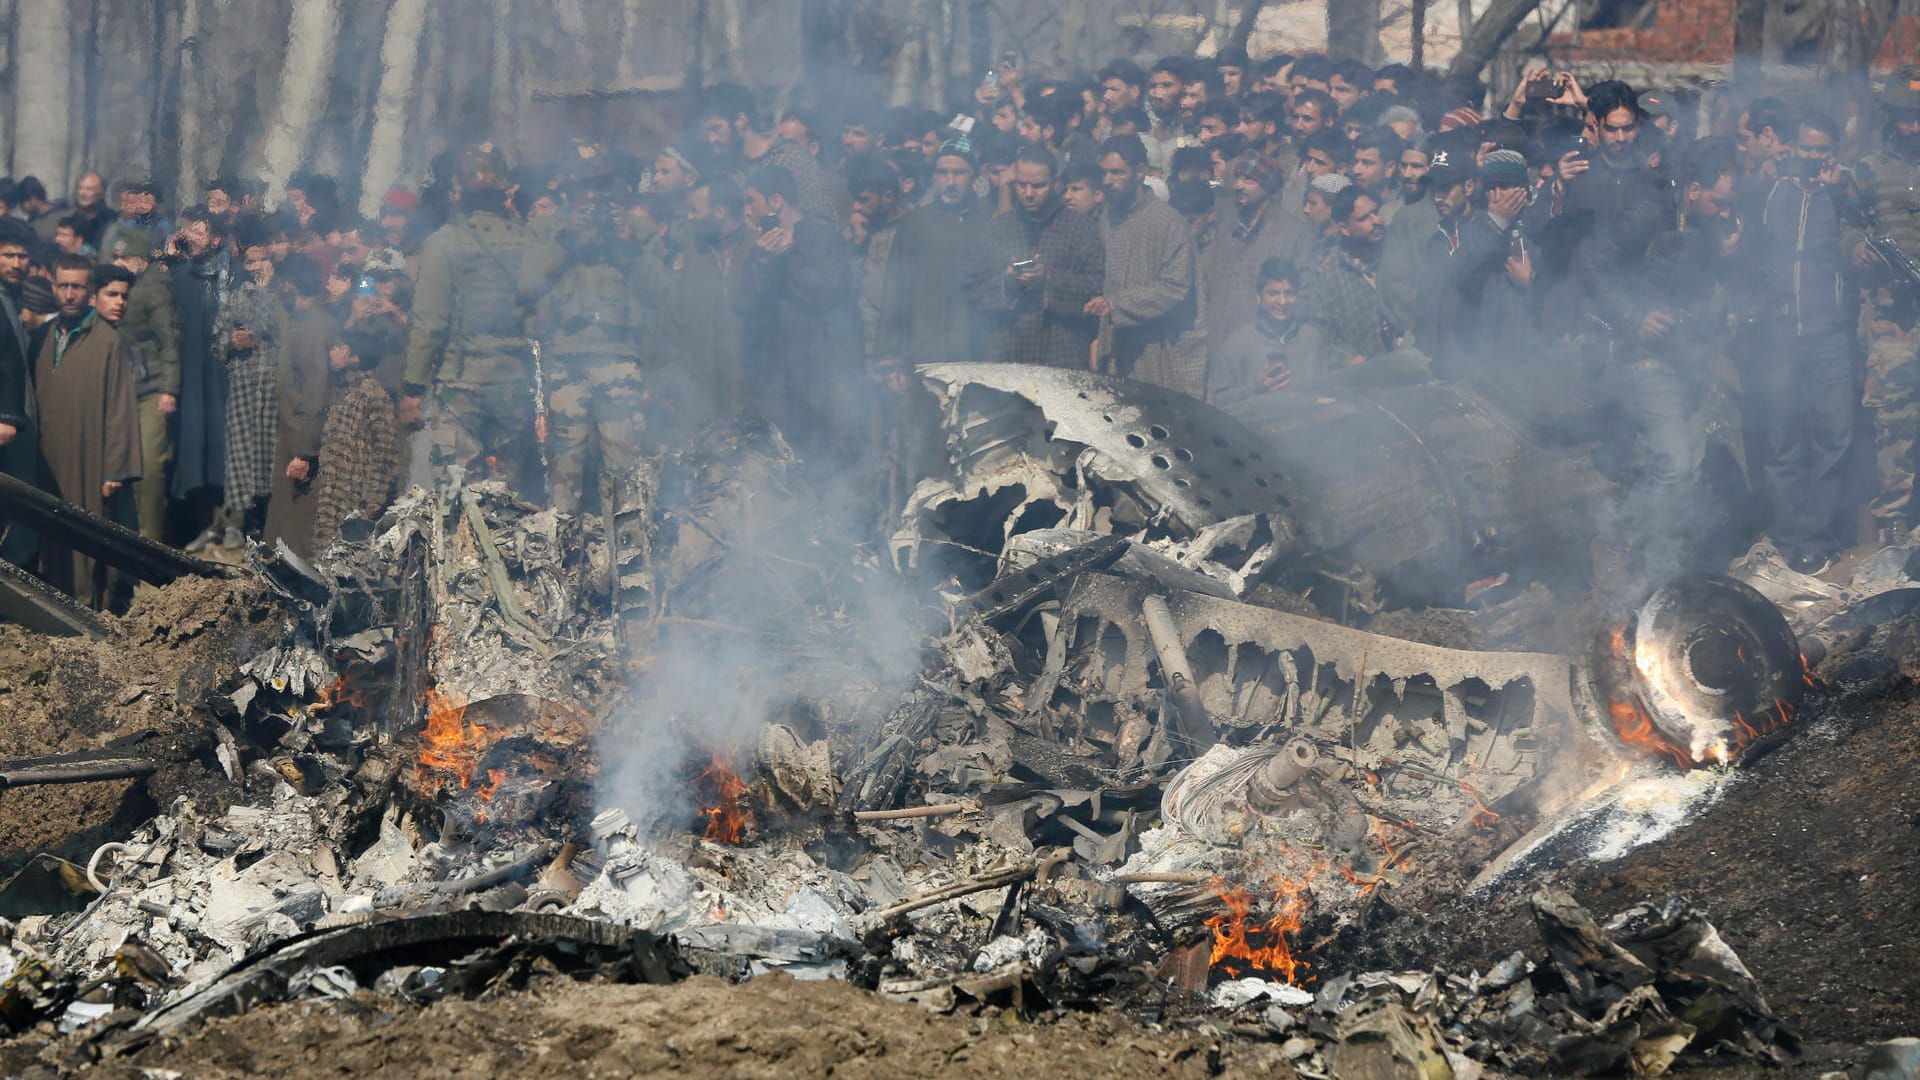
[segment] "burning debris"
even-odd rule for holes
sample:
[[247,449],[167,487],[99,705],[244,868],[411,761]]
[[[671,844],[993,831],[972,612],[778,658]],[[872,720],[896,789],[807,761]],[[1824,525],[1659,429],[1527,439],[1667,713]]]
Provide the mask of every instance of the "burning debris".
[[[1738,960],[1700,913],[1676,900],[1598,924],[1563,893],[1535,896],[1546,956],[1508,958],[1483,975],[1354,972],[1342,954],[1397,913],[1453,899],[1536,865],[1629,783],[1684,767],[1738,764],[1790,729],[1819,655],[1858,634],[1857,609],[1891,610],[1919,593],[1893,555],[1872,563],[1849,593],[1821,592],[1757,553],[1730,578],[1685,579],[1657,591],[1587,652],[1511,650],[1540,640],[1552,595],[1539,583],[1472,610],[1407,608],[1412,535],[1330,520],[1373,505],[1318,501],[1277,440],[1196,404],[1090,375],[957,364],[927,371],[945,396],[955,475],[918,492],[892,548],[899,571],[822,533],[818,504],[777,431],[749,424],[713,429],[622,498],[613,520],[544,511],[489,483],[407,497],[312,562],[254,551],[247,633],[227,629],[231,664],[179,690],[170,716],[204,737],[0,764],[0,784],[144,781],[156,802],[143,822],[66,859],[49,854],[0,887],[6,981],[0,1016],[15,1031],[54,1018],[118,1053],[200,1017],[276,998],[331,998],[372,986],[418,1001],[523,979],[536,962],[576,976],[660,982],[690,972],[842,978],[931,1008],[1120,1006],[1162,1020],[1214,1009],[1282,1043],[1303,1076],[1415,1067],[1428,1073],[1662,1071],[1687,1054],[1778,1060],[1795,1048]],[[914,606],[946,617],[942,633],[908,633]]]

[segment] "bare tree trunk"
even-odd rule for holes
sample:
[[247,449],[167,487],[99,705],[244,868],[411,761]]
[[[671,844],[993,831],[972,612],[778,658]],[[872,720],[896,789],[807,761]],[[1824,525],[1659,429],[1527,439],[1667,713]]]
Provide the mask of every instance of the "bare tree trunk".
[[100,71],[100,24],[106,16],[97,0],[68,0],[67,8],[71,51],[69,55],[69,119],[68,152],[62,168],[64,179],[60,188],[54,188],[51,181],[47,182],[51,198],[58,200],[68,195],[73,184],[87,168],[87,163],[94,152],[94,137],[99,114],[97,93]]
[[65,189],[71,110],[69,69],[71,49],[66,5],[45,0],[31,0],[17,7],[15,22],[16,38],[21,47],[14,48],[14,176],[31,175],[39,177],[52,195]]
[[1429,0],[1412,0],[1410,18],[1410,66],[1417,71],[1424,66],[1425,54],[1425,34]]
[[920,70],[922,35],[916,32],[909,32],[894,57],[889,104],[893,106],[904,106],[914,104],[914,89],[920,82]]
[[1736,85],[1747,83],[1756,76],[1764,45],[1764,27],[1768,0],[1737,0],[1734,31],[1734,68]]
[[[1066,0],[1061,6],[1061,27],[1058,39],[1060,44],[1059,57],[1069,67],[1081,67],[1098,66],[1085,64],[1083,53],[1087,40],[1086,32],[1088,21],[1087,0]],[[1031,56],[1031,45],[1025,51]]]
[[[0,0],[0,29],[5,29],[4,41],[0,41],[0,101],[14,101],[17,69],[14,59],[15,47],[20,37],[15,0]],[[14,176],[12,165],[15,155],[13,116],[11,109],[0,107],[0,175]]]
[[948,90],[948,63],[950,52],[950,39],[947,34],[951,5],[950,0],[924,0],[924,53],[926,60],[928,93],[931,100],[927,104],[931,109],[944,110],[949,103]]
[[1240,20],[1235,26],[1229,39],[1229,45],[1242,49],[1247,47],[1256,28],[1259,16],[1264,7],[1265,0],[1244,0],[1244,6]]
[[277,99],[262,150],[264,177],[268,185],[267,200],[275,203],[283,196],[286,182],[301,165],[301,157],[309,144],[316,118],[321,114],[326,101],[338,31],[338,9],[336,0],[295,0],[290,21],[286,55]]
[[633,68],[632,58],[637,50],[637,45],[650,19],[647,13],[645,0],[621,0],[621,46],[618,66],[616,70],[617,79],[623,84],[633,82],[641,74]]
[[718,0],[725,50],[725,65],[731,77],[744,82],[746,78],[743,50],[744,24],[739,0]]
[[1462,23],[1462,46],[1449,67],[1449,75],[1476,75],[1495,55],[1502,44],[1539,5],[1540,0],[1492,0],[1486,12],[1471,22],[1471,28]]
[[515,21],[514,0],[494,0],[493,57],[490,103],[491,137],[498,146],[510,147],[515,143],[518,91],[515,59],[515,39],[520,30]]
[[1379,40],[1380,0],[1340,0],[1327,5],[1328,56],[1338,59],[1353,59],[1368,63],[1375,63],[1382,52]]
[[361,191],[360,209],[363,216],[372,217],[378,212],[381,199],[400,175],[407,125],[407,107],[415,92],[415,74],[427,8],[425,0],[395,0],[388,13],[382,47],[380,82],[374,108],[374,119]]

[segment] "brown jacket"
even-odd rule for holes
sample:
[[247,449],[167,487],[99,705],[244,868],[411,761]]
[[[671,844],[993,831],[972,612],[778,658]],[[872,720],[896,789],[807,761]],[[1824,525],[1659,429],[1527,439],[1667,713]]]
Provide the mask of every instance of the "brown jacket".
[[[132,373],[118,333],[90,310],[72,332],[62,332],[57,321],[43,328],[35,359],[35,386],[39,413],[42,487],[93,514],[127,523],[131,509],[131,491],[123,486],[110,501],[102,492],[104,483],[137,480],[142,472],[139,422]],[[68,590],[80,601],[98,605],[104,602],[105,570],[91,559],[63,548],[49,535],[42,547],[42,570],[49,583]]]

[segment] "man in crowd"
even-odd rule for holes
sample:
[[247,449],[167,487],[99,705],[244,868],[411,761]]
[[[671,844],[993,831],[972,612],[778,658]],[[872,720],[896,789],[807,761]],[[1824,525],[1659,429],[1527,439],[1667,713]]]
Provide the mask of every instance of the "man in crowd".
[[745,196],[731,178],[719,177],[688,192],[687,238],[679,256],[678,272],[672,285],[669,320],[674,348],[665,352],[649,394],[656,403],[650,430],[688,435],[709,419],[738,410],[742,404],[743,354],[742,328],[743,278],[755,237],[744,221]]
[[12,197],[14,215],[26,222],[42,240],[52,240],[59,218],[63,216],[65,208],[51,201],[43,183],[37,177],[27,176],[18,181],[15,185]]
[[597,486],[603,508],[629,496],[641,466],[643,409],[642,345],[666,287],[666,269],[657,256],[636,244],[621,243],[612,228],[612,170],[604,154],[571,161],[560,190],[565,206],[559,229],[529,249],[518,272],[521,291],[532,296],[545,292],[536,305],[533,330],[543,349],[540,362],[550,401],[547,428],[551,505],[565,513],[579,512],[588,485],[590,456],[599,462]]
[[[143,473],[133,375],[114,328],[94,310],[94,265],[83,256],[62,255],[55,265],[54,289],[60,312],[41,337],[33,364],[45,489],[91,513],[124,523],[132,519],[128,485]],[[107,568],[48,535],[42,539],[41,572],[50,585],[67,591],[82,603],[101,608],[109,605]],[[114,306],[123,309],[129,285],[123,272],[108,283],[115,291]]]
[[1097,219],[1066,207],[1057,190],[1055,158],[1040,147],[1023,148],[1013,165],[1014,206],[989,221],[985,262],[974,286],[980,306],[989,318],[990,357],[998,361],[1087,369],[1098,321],[1085,307],[1102,289],[1105,251]]
[[241,271],[230,253],[224,221],[196,206],[183,213],[181,230],[167,241],[173,301],[179,324],[180,390],[176,429],[174,468],[169,489],[172,499],[191,504],[194,517],[206,525],[187,547],[194,552],[216,543],[229,548],[241,546],[241,522],[229,520],[222,512],[226,471],[228,376],[222,359],[226,343],[217,340],[216,329],[222,309],[240,286]]
[[153,259],[143,231],[129,230],[120,236],[110,254],[113,264],[132,276],[123,314],[112,320],[134,369],[134,386],[139,417],[143,472],[134,485],[134,500],[141,533],[151,539],[164,541],[167,497],[167,475],[173,459],[173,442],[169,420],[177,412],[180,387],[180,333],[170,270],[165,262]]
[[[24,290],[29,264],[29,251],[36,239],[29,226],[17,219],[0,214],[0,470],[19,481],[38,482],[37,415],[32,381],[30,335],[23,317],[25,305]],[[0,541],[0,557],[17,565],[29,565],[38,551],[37,536],[17,523],[0,520],[7,533]]]
[[747,223],[757,233],[744,276],[746,385],[753,404],[776,420],[811,466],[824,470],[857,468],[864,449],[854,418],[866,416],[866,376],[850,255],[836,227],[803,212],[797,204],[798,188],[792,173],[777,165],[757,171],[744,186]]
[[1229,225],[1216,224],[1216,237],[1203,258],[1203,277],[1208,305],[1207,320],[1215,347],[1223,345],[1228,335],[1252,319],[1257,291],[1245,288],[1267,261],[1281,255],[1286,250],[1289,230],[1277,202],[1284,180],[1277,161],[1251,152],[1235,163],[1232,185],[1234,212]]
[[1325,375],[1333,368],[1324,329],[1295,316],[1300,274],[1296,267],[1283,259],[1268,258],[1257,269],[1254,318],[1228,336],[1210,366],[1208,401],[1229,409],[1252,396],[1285,391]]
[[1379,282],[1382,298],[1394,323],[1407,331],[1410,345],[1425,354],[1442,374],[1458,374],[1460,369],[1455,337],[1461,299],[1453,265],[1461,246],[1461,222],[1467,215],[1476,180],[1473,171],[1455,162],[1471,160],[1462,148],[1437,150],[1423,176],[1423,196],[1405,207],[1385,231]]
[[[1862,239],[1855,241],[1849,255],[1868,292],[1867,374],[1864,403],[1873,415],[1879,490],[1868,506],[1882,541],[1903,542],[1914,524],[1912,498],[1916,440],[1920,438],[1920,283],[1899,280],[1885,259]],[[1884,123],[1881,148],[1866,155],[1855,172],[1868,226],[1891,240],[1908,259],[1920,259],[1920,139],[1920,65],[1893,73],[1881,95]]]
[[120,213],[118,219],[107,226],[97,247],[103,252],[111,252],[117,239],[129,229],[138,229],[147,235],[149,248],[156,253],[162,253],[173,233],[173,226],[159,211],[159,187],[150,181],[138,181],[125,185],[121,190],[119,199]]
[[76,183],[71,213],[79,218],[82,224],[81,237],[85,244],[98,250],[105,231],[114,219],[115,215],[105,202],[105,182],[99,173],[87,172],[82,175]]
[[435,411],[430,428],[437,475],[478,479],[502,470],[518,491],[537,492],[545,480],[523,475],[535,458],[535,419],[524,294],[520,287],[521,264],[530,243],[527,226],[511,217],[506,202],[507,170],[504,158],[491,144],[479,144],[462,151],[456,181],[457,215],[428,238],[422,248],[403,377],[405,391],[398,408],[402,425],[419,423],[423,401],[431,392]]
[[1679,211],[1642,250],[1639,263],[1620,268],[1624,307],[1616,312],[1615,355],[1623,364],[1624,404],[1632,435],[1636,475],[1623,496],[1624,528],[1611,531],[1613,542],[1630,558],[1637,556],[1643,576],[1665,577],[1688,568],[1707,522],[1699,520],[1691,494],[1704,451],[1704,427],[1699,412],[1713,363],[1725,347],[1727,319],[1722,284],[1741,240],[1732,218],[1737,162],[1733,144],[1721,138],[1695,143],[1673,166],[1681,197]]
[[1311,281],[1303,291],[1302,302],[1307,317],[1326,326],[1331,345],[1347,363],[1358,363],[1385,353],[1398,335],[1378,288],[1377,279],[1383,230],[1376,199],[1351,183],[1332,197],[1329,209],[1339,237],[1335,247],[1323,257]]
[[1105,274],[1101,294],[1086,302],[1085,313],[1101,318],[1108,349],[1102,369],[1201,398],[1206,391],[1206,332],[1201,316],[1197,285],[1197,254],[1185,219],[1144,186],[1145,148],[1136,136],[1115,136],[1101,146],[1099,159],[1105,191],[1105,210],[1101,228],[1105,254]]
[[1759,388],[1766,433],[1765,481],[1774,512],[1771,538],[1793,568],[1813,575],[1825,570],[1841,547],[1839,511],[1846,482],[1844,466],[1851,441],[1856,398],[1849,352],[1849,328],[1859,312],[1850,299],[1851,257],[1841,239],[1847,207],[1840,167],[1833,157],[1840,127],[1828,116],[1811,112],[1800,117],[1792,157],[1778,161],[1778,173],[1763,203],[1760,221],[1745,224],[1752,232],[1750,258],[1742,258],[1759,276],[1759,309],[1768,350]]

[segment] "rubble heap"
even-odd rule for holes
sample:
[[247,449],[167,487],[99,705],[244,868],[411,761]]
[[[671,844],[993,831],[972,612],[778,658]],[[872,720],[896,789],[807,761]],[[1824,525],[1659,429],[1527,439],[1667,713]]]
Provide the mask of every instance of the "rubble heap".
[[[887,560],[836,535],[778,431],[747,422],[710,430],[600,515],[569,517],[522,502],[496,483],[407,496],[375,521],[354,521],[315,563],[256,549],[249,578],[263,612],[228,668],[182,686],[172,720],[203,730],[134,771],[101,747],[70,780],[201,770],[206,784],[154,787],[157,813],[109,843],[39,860],[0,887],[0,1020],[16,1031],[53,1021],[116,1053],[264,999],[341,997],[367,986],[417,1001],[522,981],[535,969],[585,977],[664,982],[690,971],[842,978],[933,1009],[1122,1007],[1156,1022],[1223,1011],[1245,1033],[1281,1040],[1302,1075],[1344,1074],[1389,1060],[1456,1077],[1480,1070],[1657,1072],[1689,1053],[1778,1059],[1794,1050],[1744,969],[1698,912],[1675,900],[1598,924],[1564,894],[1534,898],[1547,955],[1506,959],[1484,974],[1343,972],[1341,948],[1402,911],[1509,874],[1627,781],[1673,770],[1660,752],[1623,743],[1586,656],[1485,648],[1541,640],[1555,605],[1542,587],[1515,588],[1473,610],[1398,609],[1360,542],[1325,547],[1328,530],[1290,504],[1284,468],[1253,492],[1211,493],[1201,439],[1223,454],[1257,454],[1257,438],[1196,406],[1164,422],[1137,389],[1079,377],[1065,388],[1103,421],[1010,403],[1021,389],[983,369],[951,380],[948,426],[955,475],[921,488]],[[1823,596],[1816,626],[1835,628],[1849,605]],[[1904,562],[1873,588],[1907,587]]]

